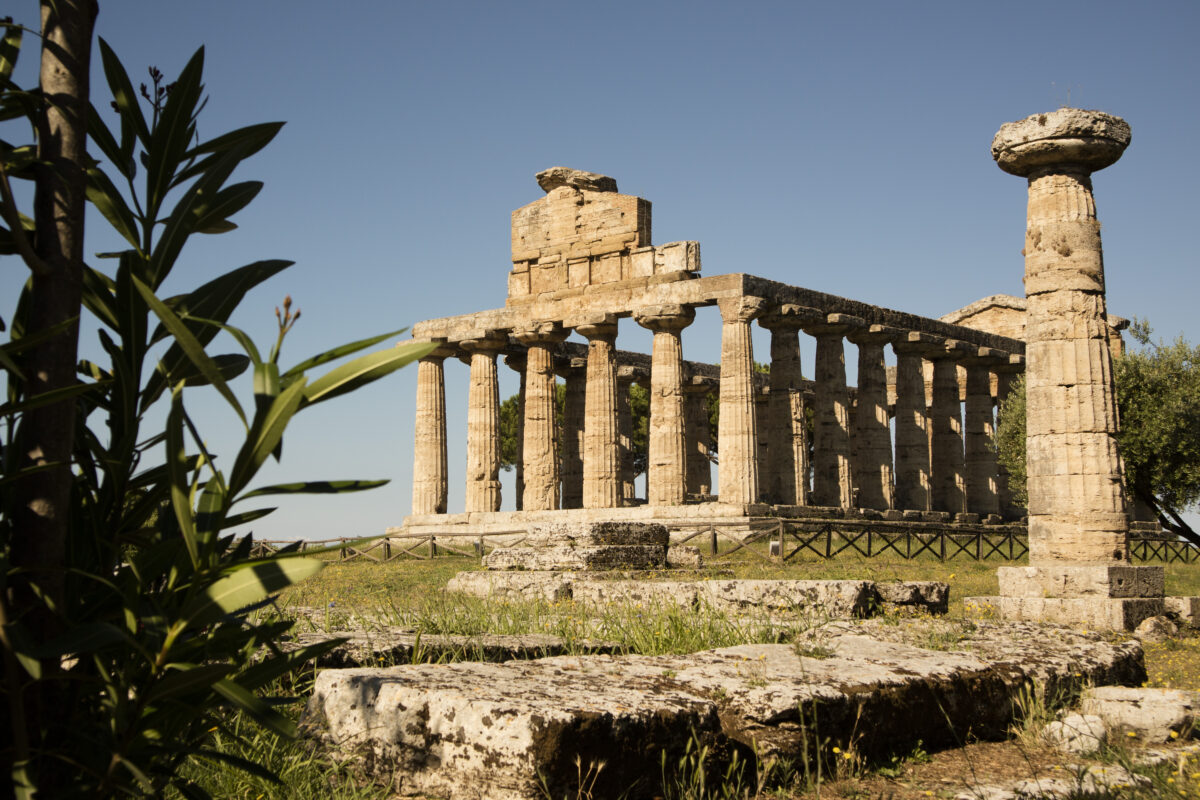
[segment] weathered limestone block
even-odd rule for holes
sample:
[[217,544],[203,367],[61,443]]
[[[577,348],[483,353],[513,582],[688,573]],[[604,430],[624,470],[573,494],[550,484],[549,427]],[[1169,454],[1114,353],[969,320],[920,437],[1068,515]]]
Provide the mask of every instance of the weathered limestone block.
[[1165,605],[1168,611],[1178,616],[1181,623],[1186,626],[1193,628],[1200,628],[1200,597],[1186,597],[1170,596],[1165,598]]
[[1064,625],[1081,624],[1092,629],[1114,631],[1132,631],[1145,619],[1163,614],[1165,610],[1164,598],[1111,598],[1093,595],[1070,597],[1031,597],[1009,596],[964,598],[964,602],[982,608],[992,608],[1001,619],[1012,620],[1037,621]]
[[1001,595],[1017,597],[1072,597],[1095,596],[1110,598],[1129,598],[1162,597],[1164,592],[1165,572],[1162,566],[1103,565],[1064,565],[1038,567],[999,567],[997,571]]
[[573,169],[559,166],[550,168],[537,173],[535,177],[540,187],[548,193],[562,186],[567,186],[581,190],[589,190],[595,192],[618,192],[617,184],[614,178],[596,173]]
[[1112,686],[1100,686],[1088,692],[1081,703],[1081,712],[1100,716],[1111,729],[1134,733],[1145,743],[1170,741],[1174,735],[1185,737],[1198,735],[1197,723],[1200,719],[1200,692],[1159,688],[1136,688]]
[[895,423],[895,445],[896,507],[903,510],[924,511],[930,510],[930,462],[929,425],[925,395],[923,357],[934,345],[934,338],[921,332],[909,332],[892,341],[897,358],[897,393]]
[[871,635],[851,623],[841,623],[798,645],[746,645],[681,656],[567,656],[499,664],[462,663],[325,671],[318,674],[304,725],[336,749],[357,756],[366,773],[386,782],[401,795],[427,794],[458,800],[475,797],[530,798],[568,794],[578,789],[579,772],[604,759],[592,796],[652,796],[659,788],[662,759],[676,764],[693,735],[716,754],[747,747],[762,757],[803,758],[851,743],[867,758],[905,752],[919,741],[934,747],[959,741],[969,732],[979,738],[1003,737],[1013,720],[1019,694],[1036,672],[1052,687],[1075,686],[1136,673],[1141,649],[1067,631],[982,624],[965,634],[959,650],[932,651],[874,634],[903,635],[902,626],[878,626]]
[[749,580],[712,580],[696,582],[697,599],[717,609],[735,611],[750,609],[761,609],[805,614],[821,620],[851,617],[864,617],[872,614],[875,589],[873,582],[846,580]]
[[523,510],[552,510],[558,508],[560,483],[557,441],[556,402],[556,384],[553,360],[555,347],[566,338],[567,333],[558,322],[540,322],[514,330],[513,336],[528,347],[526,361],[522,443],[520,458],[523,468]]
[[447,583],[445,590],[478,597],[527,601],[540,599],[550,602],[558,602],[571,599],[573,595],[573,573],[561,571],[464,571],[456,574]]
[[1042,737],[1044,741],[1065,752],[1079,754],[1089,754],[1100,750],[1107,742],[1108,732],[1103,720],[1096,715],[1070,714],[1061,719],[1053,721],[1042,730]]
[[577,546],[566,545],[561,546],[538,548],[496,548],[483,557],[483,564],[489,570],[583,570],[648,569],[663,568],[666,563],[666,547],[653,545],[609,545]]
[[596,608],[610,605],[627,606],[642,606],[650,608],[672,606],[692,608],[696,605],[699,582],[689,581],[600,580],[589,580],[579,576],[572,584],[573,600]]
[[940,348],[925,355],[933,362],[933,401],[930,408],[931,506],[933,510],[958,514],[965,512],[965,492],[963,422],[956,362],[963,357],[969,348],[962,341],[946,340]]
[[1065,778],[1048,777],[1024,778],[1002,784],[973,786],[968,790],[955,795],[954,800],[1042,800],[1100,800],[1127,795],[1132,790],[1143,790],[1151,785],[1150,779],[1116,764],[1068,767],[1072,775]]
[[667,551],[667,566],[672,568],[687,569],[701,569],[704,563],[699,547],[687,545],[671,545]]
[[881,605],[884,610],[912,609],[932,614],[945,614],[948,610],[950,587],[947,583],[931,581],[905,581],[901,582],[881,582],[874,584]]
[[603,522],[581,522],[543,523],[531,525],[524,541],[526,547],[572,546],[651,546],[668,547],[669,533],[665,526],[655,523],[607,521]]
[[390,628],[383,630],[339,630],[299,633],[281,645],[281,651],[287,652],[333,639],[343,640],[338,646],[318,657],[313,665],[322,669],[390,666],[411,663],[418,657],[433,663],[443,659],[461,659],[464,652],[474,661],[500,661],[546,657],[584,651],[592,653],[613,654],[621,652],[623,646],[613,642],[585,641],[568,642],[561,637],[547,634],[500,635],[484,634],[475,636],[419,633],[411,629]]

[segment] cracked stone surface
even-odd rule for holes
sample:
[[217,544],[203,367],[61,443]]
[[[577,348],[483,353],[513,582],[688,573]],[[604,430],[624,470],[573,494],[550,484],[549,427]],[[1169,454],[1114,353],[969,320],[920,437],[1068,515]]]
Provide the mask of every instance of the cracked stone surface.
[[464,663],[323,671],[318,675],[304,724],[333,748],[356,757],[366,773],[401,795],[429,794],[449,798],[542,798],[542,780],[553,797],[576,789],[576,756],[604,762],[593,795],[650,797],[659,778],[661,757],[678,760],[692,735],[720,760],[738,751],[797,758],[854,740],[858,751],[872,756],[909,749],[919,740],[934,747],[970,733],[983,739],[1003,736],[1017,711],[1016,701],[1027,679],[1048,674],[1059,689],[1120,680],[1133,683],[1144,676],[1137,642],[1117,643],[1063,629],[988,624],[960,627],[960,638],[924,641],[947,647],[935,650],[903,642],[902,626],[891,626],[894,641],[878,635],[890,626],[839,622],[798,645],[746,645],[679,656],[566,656],[498,664]]

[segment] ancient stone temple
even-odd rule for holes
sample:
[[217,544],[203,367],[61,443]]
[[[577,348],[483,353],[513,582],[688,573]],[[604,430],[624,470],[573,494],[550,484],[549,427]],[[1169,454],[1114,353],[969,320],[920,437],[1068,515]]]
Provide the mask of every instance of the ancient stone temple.
[[[512,213],[512,263],[504,307],[418,323],[412,335],[439,345],[418,367],[413,513],[396,532],[502,533],[553,521],[653,521],[678,530],[712,522],[735,528],[779,517],[974,525],[1004,523],[1003,482],[988,444],[998,395],[1022,368],[1025,344],[1016,339],[740,273],[702,276],[699,242],[652,243],[650,201],[618,192],[614,178],[558,167],[537,174],[544,196]],[[445,362],[452,356],[470,366],[464,509],[447,509]],[[500,511],[498,358],[521,374],[521,426],[515,511]],[[650,389],[647,497],[634,498],[630,441],[629,386],[635,381]],[[701,325],[720,326],[721,358],[718,366],[686,359],[688,332]],[[617,322],[624,317],[654,334],[650,355],[621,349]],[[756,371],[751,332],[756,324],[770,333],[769,376]],[[719,455],[711,457],[706,396],[719,396]],[[815,338],[815,362],[805,378],[800,357],[800,336]],[[555,423],[555,386],[561,377],[567,404],[561,429]],[[847,342],[855,347],[858,386],[847,386]],[[968,390],[959,392],[958,369],[966,371]]]

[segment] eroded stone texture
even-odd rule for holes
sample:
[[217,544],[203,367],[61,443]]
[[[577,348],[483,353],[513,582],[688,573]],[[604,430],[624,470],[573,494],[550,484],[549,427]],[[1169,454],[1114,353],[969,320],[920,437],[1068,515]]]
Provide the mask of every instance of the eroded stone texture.
[[615,546],[630,545],[667,547],[669,543],[668,529],[660,524],[651,523],[607,521],[603,522],[573,522],[532,524],[524,541],[525,546],[536,547],[564,545],[577,546]]
[[561,445],[561,508],[583,508],[583,463],[586,395],[586,359],[569,358],[560,373],[564,379],[564,408],[563,437]]
[[1081,712],[1099,716],[1111,728],[1124,732],[1133,732],[1144,742],[1165,742],[1177,737],[1197,736],[1197,723],[1200,719],[1200,692],[1173,689],[1102,686],[1089,691],[1081,703]]
[[809,502],[808,434],[802,385],[802,369],[798,333],[804,322],[823,319],[824,315],[818,310],[791,304],[784,304],[758,320],[759,324],[771,332],[771,362],[768,424],[767,475],[764,497],[767,502],[785,505],[803,505]]
[[539,548],[518,547],[512,548],[498,547],[483,557],[483,564],[489,570],[524,570],[534,571],[557,570],[585,570],[596,571],[620,569],[646,570],[665,567],[666,563],[666,547],[641,545],[565,545]]
[[757,427],[750,323],[767,309],[767,301],[756,297],[738,297],[718,302],[722,320],[720,402],[721,412],[718,423],[718,437],[720,444],[719,475],[719,496],[722,503],[744,504],[757,502],[759,493],[759,468],[757,456]]
[[844,314],[829,314],[825,322],[805,324],[804,330],[816,338],[814,403],[814,437],[812,501],[814,505],[847,508],[852,506],[852,486],[850,419],[850,399],[846,381],[843,337],[851,328],[861,327],[862,320]]
[[648,441],[647,500],[650,505],[678,505],[683,503],[686,494],[687,470],[685,400],[683,392],[683,361],[680,334],[694,319],[695,313],[692,308],[674,304],[640,310],[634,317],[638,324],[654,332],[653,336]]
[[523,477],[524,485],[522,508],[532,510],[551,510],[559,507],[559,470],[556,413],[556,383],[553,361],[555,348],[568,334],[558,323],[539,323],[514,331],[514,338],[527,346],[525,379],[525,389],[521,459],[524,465]]
[[446,514],[448,489],[448,471],[444,377],[444,360],[447,354],[436,352],[418,361],[416,420],[414,440],[413,489],[413,514]]
[[711,442],[708,401],[711,389],[707,382],[685,384],[684,388],[686,419],[687,455],[687,494],[697,496],[705,496],[711,494],[711,463],[709,457]]
[[925,398],[923,357],[933,344],[933,338],[918,332],[907,332],[893,341],[893,348],[897,356],[897,376],[895,430],[896,507],[905,510],[926,511],[930,509],[930,460],[928,422]]
[[586,375],[586,388],[584,442],[584,488],[583,507],[588,508],[612,508],[621,505],[620,466],[618,435],[616,370],[613,353],[617,327],[615,322],[605,320],[576,326],[577,331],[589,339]]
[[506,337],[492,335],[464,341],[459,344],[470,354],[470,380],[468,394],[466,511],[498,511],[501,503],[501,488],[498,476],[501,457],[500,444],[499,393],[495,359],[497,354],[506,342]]
[[969,734],[981,738],[1003,737],[1016,716],[1018,698],[1032,677],[1045,686],[1048,699],[1086,684],[1136,679],[1140,674],[1140,648],[1060,630],[983,623],[963,633],[952,650],[926,650],[904,642],[902,626],[862,627],[841,623],[819,631],[800,645],[746,645],[681,656],[569,656],[494,664],[463,663],[325,671],[318,674],[304,725],[335,748],[358,757],[365,771],[403,795],[430,794],[457,800],[470,797],[527,798],[568,794],[578,788],[577,756],[586,770],[597,758],[606,761],[592,793],[598,797],[651,796],[660,789],[662,759],[676,764],[692,736],[718,754],[743,747],[763,758],[809,759],[848,744],[870,759],[909,751],[918,741],[927,747],[953,744]]
[[958,514],[965,511],[964,446],[963,438],[962,418],[956,362],[963,357],[966,349],[964,343],[948,339],[941,348],[928,352],[927,356],[933,363],[933,400],[929,414],[931,430],[930,442],[931,476],[931,509]]
[[992,155],[1003,170],[1029,179],[1029,193],[1025,253],[1027,372],[1027,458],[1031,563],[1076,562],[1120,562],[1128,560],[1126,509],[1116,442],[1117,420],[1105,302],[1101,239],[1089,174],[1116,162],[1130,141],[1129,126],[1121,119],[1101,112],[1062,109],[1002,126],[992,143]]
[[858,386],[855,426],[854,486],[857,490],[857,507],[881,510],[890,509],[894,507],[894,492],[892,444],[883,348],[899,334],[897,330],[879,325],[872,325],[867,328],[851,331],[848,337],[858,348]]

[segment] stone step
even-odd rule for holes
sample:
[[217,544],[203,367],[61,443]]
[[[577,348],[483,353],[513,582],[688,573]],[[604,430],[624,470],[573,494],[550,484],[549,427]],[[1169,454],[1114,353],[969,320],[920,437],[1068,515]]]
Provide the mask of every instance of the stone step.
[[496,664],[464,663],[321,671],[303,721],[307,730],[362,766],[364,772],[403,795],[422,794],[459,800],[478,797],[513,800],[574,795],[582,775],[593,777],[592,796],[646,798],[661,793],[661,764],[676,764],[693,738],[695,747],[707,747],[716,771],[734,755],[801,759],[830,758],[834,746],[872,757],[952,744],[967,737],[1003,737],[1019,711],[1018,697],[1036,674],[1057,691],[1080,690],[1085,684],[1138,683],[1145,677],[1137,642],[1114,643],[1069,629],[981,622],[960,627],[953,651],[925,649],[877,635],[901,636],[900,627],[844,622],[818,632],[800,645],[746,645],[679,656],[568,656]]
[[619,643],[589,640],[569,642],[560,637],[546,634],[500,635],[475,635],[419,634],[410,629],[370,630],[355,630],[299,633],[281,646],[285,652],[334,639],[343,639],[342,644],[316,658],[315,666],[319,668],[339,668],[388,666],[422,661],[461,660],[496,662],[517,659],[532,659],[574,653],[612,654],[624,650]]
[[667,562],[667,547],[663,545],[567,545],[539,547],[498,547],[483,557],[483,566],[490,571],[583,570],[602,571],[625,569],[645,570],[665,567]]
[[673,604],[694,607],[702,603],[716,609],[732,612],[760,609],[764,611],[805,613],[820,616],[825,619],[869,616],[881,610],[906,608],[938,614],[947,612],[949,589],[946,583],[917,581],[880,583],[858,580],[781,580],[759,579],[678,581],[602,579],[570,572],[528,570],[507,572],[491,571],[460,572],[447,583],[447,590],[476,596],[515,599],[542,599],[553,602],[569,599],[597,605],[611,603]]

